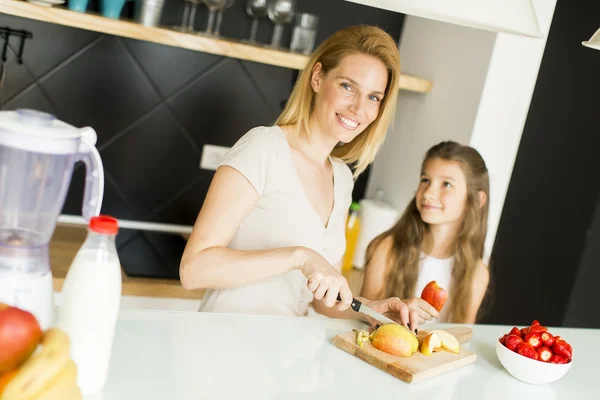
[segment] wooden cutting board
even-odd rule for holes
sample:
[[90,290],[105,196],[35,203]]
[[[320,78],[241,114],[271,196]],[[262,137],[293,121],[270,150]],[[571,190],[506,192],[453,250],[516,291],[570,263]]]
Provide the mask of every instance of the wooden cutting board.
[[[436,352],[429,356],[425,356],[419,351],[408,357],[403,357],[390,354],[373,347],[370,340],[365,340],[361,348],[356,343],[356,333],[352,331],[334,337],[332,341],[339,348],[400,379],[408,383],[415,383],[458,368],[473,363],[477,358],[476,354],[461,346],[459,354],[452,353],[444,350]],[[468,342],[472,336],[472,329],[467,327],[451,327],[444,330],[454,335],[461,344]],[[420,331],[417,337],[420,343],[429,331]]]

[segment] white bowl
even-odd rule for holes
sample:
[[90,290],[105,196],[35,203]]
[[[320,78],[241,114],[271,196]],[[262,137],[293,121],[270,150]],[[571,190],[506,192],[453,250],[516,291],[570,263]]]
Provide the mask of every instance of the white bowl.
[[500,362],[507,371],[515,378],[527,383],[534,384],[546,384],[557,380],[563,377],[572,366],[573,360],[567,364],[556,364],[548,363],[528,358],[510,350],[503,345],[499,340],[496,340],[496,352]]

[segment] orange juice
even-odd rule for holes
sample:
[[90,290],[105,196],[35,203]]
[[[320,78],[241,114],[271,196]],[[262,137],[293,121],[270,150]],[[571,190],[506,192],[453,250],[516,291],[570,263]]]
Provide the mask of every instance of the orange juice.
[[352,269],[354,254],[360,230],[360,219],[358,213],[360,209],[360,205],[354,201],[350,208],[345,232],[346,238],[346,250],[343,257],[342,264],[342,272],[346,272]]

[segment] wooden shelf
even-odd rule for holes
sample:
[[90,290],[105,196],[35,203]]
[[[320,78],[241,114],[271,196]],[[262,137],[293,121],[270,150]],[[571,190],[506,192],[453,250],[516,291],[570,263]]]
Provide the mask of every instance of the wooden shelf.
[[[140,40],[197,51],[299,70],[303,69],[308,60],[308,56],[283,50],[276,50],[262,46],[252,45],[232,39],[208,37],[203,35],[186,33],[163,27],[148,27],[132,21],[108,18],[92,13],[80,13],[69,10],[61,6],[45,7],[24,1],[12,0],[0,0],[0,13],[87,30]],[[418,77],[402,74],[399,80],[399,89],[423,93],[431,92],[432,82]]]

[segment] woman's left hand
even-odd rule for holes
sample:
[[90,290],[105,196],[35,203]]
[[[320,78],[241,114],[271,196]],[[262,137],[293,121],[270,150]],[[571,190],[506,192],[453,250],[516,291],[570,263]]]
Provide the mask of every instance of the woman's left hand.
[[[396,297],[392,297],[384,300],[375,300],[369,301],[365,304],[372,309],[386,316],[411,330],[416,331],[419,325],[419,316],[417,312],[409,307],[409,306]],[[382,324],[382,323],[368,316],[366,316],[370,324],[374,326]]]

